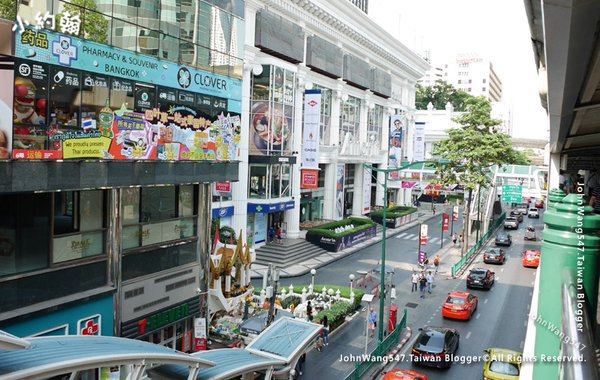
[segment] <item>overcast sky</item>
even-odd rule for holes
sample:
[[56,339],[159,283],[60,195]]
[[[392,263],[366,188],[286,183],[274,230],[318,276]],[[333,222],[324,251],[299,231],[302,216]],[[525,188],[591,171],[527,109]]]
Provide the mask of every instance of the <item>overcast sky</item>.
[[457,52],[478,53],[490,58],[498,75],[503,83],[503,100],[512,106],[513,114],[513,133],[514,137],[537,138],[547,138],[547,118],[545,110],[541,107],[538,92],[538,82],[530,36],[523,0],[369,0],[369,15],[412,50],[420,54],[426,50],[431,52],[432,63],[454,60]]

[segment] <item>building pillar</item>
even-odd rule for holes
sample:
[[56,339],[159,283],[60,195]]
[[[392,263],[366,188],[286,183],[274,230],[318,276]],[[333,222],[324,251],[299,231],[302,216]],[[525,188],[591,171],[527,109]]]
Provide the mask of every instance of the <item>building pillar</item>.
[[336,186],[336,163],[325,164],[324,202],[323,211],[323,219],[330,220],[335,220],[335,212]]
[[363,198],[365,189],[363,188],[364,180],[364,168],[363,164],[355,164],[354,186],[352,210],[352,216],[363,216]]
[[548,190],[555,189],[559,188],[559,179],[561,163],[561,155],[558,153],[550,153],[549,171],[548,176]]

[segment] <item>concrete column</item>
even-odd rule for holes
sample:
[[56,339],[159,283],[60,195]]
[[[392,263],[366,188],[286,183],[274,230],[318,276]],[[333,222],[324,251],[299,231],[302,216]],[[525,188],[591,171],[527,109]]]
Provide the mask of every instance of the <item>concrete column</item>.
[[334,146],[339,147],[340,143],[339,142],[340,135],[339,131],[340,127],[340,119],[342,100],[342,86],[336,89],[332,89],[333,92],[331,110],[331,123],[329,131],[330,134],[329,139],[330,145]]
[[363,197],[365,189],[363,188],[364,180],[364,168],[362,164],[355,164],[354,187],[352,210],[352,216],[362,216],[363,212]]
[[[385,179],[386,173],[382,172],[377,172],[376,198],[375,203],[376,206],[384,206],[384,186],[383,186]],[[383,165],[381,165],[385,168],[387,168],[387,164]]]
[[326,165],[325,166],[325,174],[324,193],[324,197],[323,218],[326,219],[333,220],[335,215],[335,207],[336,185],[336,163],[331,163]]
[[559,179],[560,171],[561,157],[559,153],[550,153],[549,171],[548,176],[548,190],[559,188]]

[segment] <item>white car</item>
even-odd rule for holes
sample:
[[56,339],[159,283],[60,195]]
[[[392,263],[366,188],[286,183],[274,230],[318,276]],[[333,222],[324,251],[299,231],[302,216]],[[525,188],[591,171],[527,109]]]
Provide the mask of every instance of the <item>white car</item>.
[[535,208],[529,208],[527,215],[528,215],[528,218],[539,218],[539,213],[538,209],[534,207]]

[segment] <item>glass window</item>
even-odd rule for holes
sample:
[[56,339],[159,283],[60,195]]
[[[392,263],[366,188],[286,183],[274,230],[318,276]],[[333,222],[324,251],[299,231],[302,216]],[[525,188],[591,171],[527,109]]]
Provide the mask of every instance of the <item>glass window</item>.
[[266,198],[266,193],[267,165],[254,165],[250,164],[250,171],[249,179],[250,183],[249,190],[249,198]]
[[171,36],[164,33],[160,33],[159,58],[177,62],[179,58],[179,40],[176,38]]
[[[33,194],[0,194],[0,200],[3,206],[3,216],[0,220],[0,269],[0,276],[26,272],[38,269],[48,268],[49,263],[51,228],[51,193]],[[5,296],[17,293],[1,292]]]
[[291,165],[287,164],[282,164],[281,167],[282,174],[281,175],[281,197],[286,197],[291,195]]
[[128,254],[123,257],[122,266],[123,280],[127,281],[134,278],[158,272],[179,266],[195,262],[197,258],[197,242],[195,241],[187,244],[161,248],[149,251]]
[[122,20],[117,19],[113,19],[112,31],[112,37],[111,39],[113,46],[124,49],[132,51],[137,51],[137,40],[138,34],[136,25]]
[[82,116],[81,114],[82,120],[91,119],[96,120],[100,117],[100,112],[105,106],[109,105],[109,95],[110,91],[109,86],[109,78],[105,76],[85,72],[83,73],[82,92],[82,103],[81,108]]
[[85,9],[81,17],[81,25],[79,37],[103,44],[107,44],[109,39],[110,23],[109,19],[100,13],[95,11],[96,10]]
[[119,79],[112,78],[111,81],[110,104],[110,108],[114,110],[122,109],[122,107],[127,109],[132,110],[134,106],[134,83],[130,81]]
[[320,145],[330,145],[330,133],[331,117],[331,113],[332,91],[329,89],[315,84],[315,89],[321,90],[321,95],[320,136]]
[[179,217],[188,216],[193,216],[195,210],[194,203],[195,205],[194,186],[192,185],[179,186]]
[[137,47],[137,51],[146,55],[157,58],[159,54],[159,43],[160,33],[156,30],[148,29],[139,27],[138,30]]
[[153,222],[177,217],[176,198],[176,186],[159,186],[157,187],[152,187],[142,188],[141,193],[141,222]]
[[60,67],[53,67],[51,71],[50,111],[51,122],[49,123],[53,126],[57,125],[61,127],[79,127],[79,122],[81,95],[81,79],[80,72]]
[[361,100],[355,97],[349,96],[348,100],[341,104],[340,122],[339,145],[342,146],[346,140],[350,143],[357,142],[359,138],[360,112]]
[[122,211],[122,221],[123,225],[127,225],[139,223],[140,219],[139,216],[140,192],[140,188],[125,188],[121,190],[121,198],[123,210]]
[[137,112],[144,113],[145,110],[152,109],[156,107],[156,89],[154,86],[141,84],[142,83],[136,83],[135,88],[135,100],[134,111]]
[[[137,5],[137,20],[136,24],[142,27],[155,30],[160,30],[161,10],[161,4],[160,0],[144,0],[139,2],[139,5]],[[168,8],[169,1],[163,1],[163,4],[165,4],[165,8]]]
[[373,109],[369,110],[368,114],[367,137],[369,145],[375,145],[378,147],[380,146],[382,133],[383,115],[383,106],[379,105],[375,105]]
[[281,183],[281,165],[277,164],[270,166],[270,172],[271,176],[270,180],[271,184],[271,190],[270,197],[272,198],[276,198],[280,197]]

